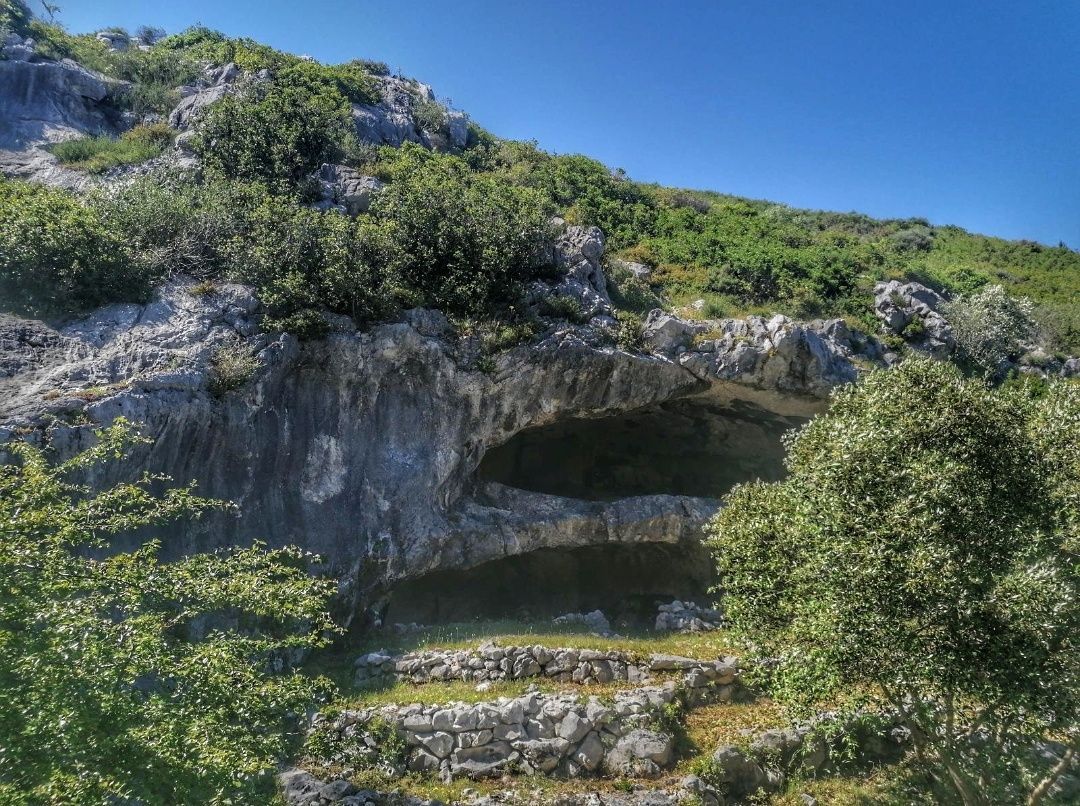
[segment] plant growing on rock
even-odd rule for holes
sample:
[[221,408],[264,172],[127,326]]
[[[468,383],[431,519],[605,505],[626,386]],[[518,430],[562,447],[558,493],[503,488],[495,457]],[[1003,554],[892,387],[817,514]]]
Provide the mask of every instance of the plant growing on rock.
[[42,450],[22,442],[3,446],[11,463],[0,466],[0,800],[4,804],[140,802],[162,804],[267,802],[273,790],[273,767],[287,747],[290,718],[318,697],[325,684],[295,673],[273,674],[285,653],[324,644],[322,636],[332,625],[325,609],[333,585],[313,578],[306,569],[312,558],[294,549],[267,550],[261,546],[161,562],[157,540],[120,552],[115,542],[154,527],[223,508],[227,505],[195,497],[190,486],[154,493],[162,478],[146,476],[94,492],[73,479],[111,472],[109,466],[140,441],[122,420],[98,434],[96,446],[60,464],[50,464]]
[[[763,657],[779,658],[770,678],[774,694],[802,716],[824,701],[851,711],[867,708],[894,710],[911,732],[917,756],[962,803],[1038,802],[1073,761],[1080,738],[1080,647],[1080,576],[1076,560],[1080,537],[1080,385],[1062,382],[1035,396],[1023,384],[995,390],[947,365],[912,358],[893,371],[873,373],[859,385],[836,391],[831,408],[790,441],[787,480],[736,487],[710,528],[728,619]],[[1049,764],[1039,760],[1035,748],[1050,737],[1062,740]]]
[[217,397],[223,397],[229,393],[243,388],[251,381],[259,367],[259,361],[252,353],[250,348],[244,342],[235,342],[218,347],[212,355],[210,373],[210,392]]

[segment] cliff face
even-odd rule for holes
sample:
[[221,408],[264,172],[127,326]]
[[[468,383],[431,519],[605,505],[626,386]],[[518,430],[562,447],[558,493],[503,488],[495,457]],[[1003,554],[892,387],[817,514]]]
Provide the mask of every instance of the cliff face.
[[[88,445],[96,428],[124,415],[155,440],[130,462],[91,482],[101,485],[144,470],[196,481],[202,494],[236,501],[241,515],[217,517],[166,535],[166,556],[259,539],[277,545],[296,543],[325,557],[328,571],[341,578],[349,612],[372,603],[401,581],[551,548],[662,543],[696,550],[701,525],[717,508],[716,498],[681,494],[681,490],[609,486],[604,496],[565,497],[534,489],[517,479],[478,479],[477,469],[487,452],[528,429],[586,418],[613,418],[651,410],[653,432],[665,418],[656,405],[684,397],[680,440],[696,433],[729,450],[733,481],[742,480],[738,453],[776,452],[780,433],[820,407],[830,385],[854,377],[852,343],[837,339],[836,325],[800,325],[781,319],[712,324],[717,338],[684,344],[684,331],[701,325],[653,320],[645,335],[654,353],[628,353],[611,345],[602,313],[589,326],[552,325],[538,341],[503,352],[482,372],[442,314],[419,309],[360,333],[349,322],[325,339],[302,344],[287,334],[258,333],[259,303],[247,288],[222,285],[209,294],[182,282],[164,288],[150,305],[113,305],[59,329],[10,317],[0,320],[0,440],[49,438],[62,455]],[[654,461],[648,450],[627,431],[627,450],[616,459],[598,460],[581,472],[581,484],[600,474],[619,476],[619,465]],[[222,355],[254,355],[256,367],[236,391],[217,393]],[[599,256],[562,255],[567,266]],[[590,427],[586,422],[572,439],[589,442]]]

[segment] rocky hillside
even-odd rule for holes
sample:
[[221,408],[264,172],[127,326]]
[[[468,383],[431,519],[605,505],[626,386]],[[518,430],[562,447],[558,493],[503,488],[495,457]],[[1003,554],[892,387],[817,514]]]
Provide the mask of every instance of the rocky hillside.
[[[60,460],[98,445],[100,429],[122,418],[147,438],[124,463],[79,473],[90,489],[107,489],[149,473],[197,483],[200,494],[237,503],[238,511],[211,510],[196,524],[161,526],[161,558],[172,561],[229,546],[298,546],[323,558],[319,573],[336,581],[333,615],[352,632],[343,642],[347,695],[303,724],[306,743],[281,781],[289,804],[421,802],[441,780],[441,797],[475,803],[531,801],[516,775],[577,782],[551,795],[551,802],[722,803],[757,791],[782,792],[798,751],[816,773],[842,767],[837,748],[808,739],[809,727],[772,723],[769,701],[740,683],[744,667],[712,635],[724,614],[709,608],[714,577],[702,532],[734,485],[784,478],[784,436],[826,408],[832,390],[918,354],[952,362],[998,385],[1080,378],[1080,253],[1065,248],[1001,241],[918,220],[885,221],[637,183],[585,157],[548,155],[533,144],[502,140],[440,101],[429,86],[365,60],[330,66],[198,27],[170,36],[112,30],[77,36],[29,16],[17,0],[0,0],[0,293],[0,460],[15,460],[18,442],[50,447]],[[553,642],[609,641],[601,648],[544,644],[484,625],[462,646],[444,640],[437,626],[507,618],[567,627]],[[853,729],[864,759],[894,759],[911,739],[888,720],[867,735]],[[751,727],[722,741],[702,727],[704,718],[735,726],[741,713]],[[627,648],[611,633],[642,631],[650,644]],[[413,792],[387,794],[387,783],[409,775]],[[140,546],[141,532],[113,544],[113,550]]]

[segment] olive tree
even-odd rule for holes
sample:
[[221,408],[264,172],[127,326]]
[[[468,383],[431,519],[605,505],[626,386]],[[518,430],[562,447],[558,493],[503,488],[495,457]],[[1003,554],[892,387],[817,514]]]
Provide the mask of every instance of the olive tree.
[[[910,729],[916,756],[963,804],[1041,800],[1076,757],[1080,696],[1080,608],[1077,603],[1080,496],[1080,385],[1062,382],[1041,393],[1034,385],[995,390],[948,365],[913,358],[895,370],[872,373],[860,384],[835,391],[830,409],[790,438],[785,481],[747,484],[734,489],[709,528],[726,609],[736,631],[764,657],[778,659],[768,681],[774,693],[797,713],[806,714],[825,703],[851,713],[866,709],[890,711]],[[1048,738],[1063,740],[1051,763],[1039,763],[1036,743]]]
[[129,802],[164,804],[267,802],[273,793],[273,768],[289,744],[290,714],[302,713],[322,691],[324,684],[293,672],[274,673],[288,651],[320,645],[331,625],[325,610],[331,585],[308,574],[309,557],[293,549],[269,551],[259,546],[165,562],[158,560],[159,543],[151,540],[132,551],[110,551],[114,538],[225,506],[195,497],[190,486],[154,493],[161,479],[148,476],[95,493],[72,480],[120,458],[136,439],[122,421],[102,432],[96,446],[64,462],[51,464],[42,450],[22,442],[2,446],[12,461],[0,467],[0,802],[7,804],[53,803],[95,804]]

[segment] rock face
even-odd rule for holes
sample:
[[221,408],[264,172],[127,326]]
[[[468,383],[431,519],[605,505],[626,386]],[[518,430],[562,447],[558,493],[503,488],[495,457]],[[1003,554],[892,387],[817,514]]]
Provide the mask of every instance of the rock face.
[[352,109],[353,120],[359,140],[373,144],[397,147],[406,142],[418,143],[430,148],[443,151],[464,148],[468,141],[468,118],[463,113],[453,110],[444,110],[446,125],[439,131],[431,131],[417,118],[416,111],[419,104],[437,104],[432,88],[421,83],[392,76],[378,76],[377,80],[381,99],[378,104],[353,104]]
[[321,191],[321,197],[314,206],[318,209],[327,210],[335,210],[351,216],[367,212],[375,195],[385,186],[377,177],[363,175],[358,171],[343,165],[323,164],[314,176]]
[[[651,544],[697,548],[702,524],[716,511],[716,500],[661,494],[592,501],[573,499],[477,480],[476,471],[486,452],[524,429],[572,418],[592,418],[629,412],[712,386],[778,410],[812,413],[832,384],[854,378],[853,335],[835,325],[804,326],[781,319],[725,323],[725,336],[689,347],[649,336],[662,355],[627,354],[597,336],[597,328],[553,325],[539,341],[498,354],[490,372],[476,370],[441,313],[411,310],[401,320],[356,333],[349,322],[322,341],[300,344],[292,336],[259,334],[259,303],[246,288],[222,285],[210,293],[176,282],[147,305],[115,305],[59,329],[7,317],[0,321],[0,439],[49,437],[62,455],[92,444],[94,428],[123,415],[156,440],[128,464],[94,480],[102,485],[128,477],[133,467],[198,482],[200,493],[236,501],[243,515],[218,517],[166,534],[165,556],[262,539],[273,545],[298,544],[325,557],[327,571],[342,579],[344,617],[405,580],[547,550]],[[258,367],[238,392],[215,395],[215,357],[224,349],[255,355]],[[561,261],[575,277],[599,262],[602,242],[587,230],[569,234]],[[701,327],[652,316],[652,333]],[[589,288],[599,295],[601,277],[589,276]]]
[[[180,88],[182,99],[169,115],[169,124],[172,128],[182,131],[189,129],[197,120],[202,111],[207,107],[225,97],[238,91],[240,79],[244,76],[242,72],[233,62],[224,65],[208,68],[197,84]],[[268,75],[255,76],[253,80],[264,80]]]
[[108,84],[104,78],[67,59],[59,62],[13,60],[0,60],[0,147],[7,149],[20,149],[34,143],[55,141],[74,134],[99,133],[112,131],[101,104],[108,92]]
[[874,310],[886,332],[898,336],[903,336],[914,348],[940,359],[947,359],[955,352],[956,344],[952,329],[942,313],[945,301],[941,295],[929,288],[918,283],[903,283],[894,280],[876,284],[874,291]]
[[858,362],[880,362],[882,350],[876,341],[850,329],[840,319],[799,323],[780,315],[767,319],[756,315],[740,319],[687,321],[655,309],[646,320],[643,336],[646,346],[676,362],[705,382],[730,381],[754,388],[824,398],[834,386],[854,381],[858,375]]

